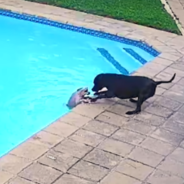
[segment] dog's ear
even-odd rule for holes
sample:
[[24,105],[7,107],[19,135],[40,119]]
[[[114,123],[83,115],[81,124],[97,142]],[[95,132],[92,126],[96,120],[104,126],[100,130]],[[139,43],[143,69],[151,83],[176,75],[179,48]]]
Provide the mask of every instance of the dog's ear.
[[79,88],[79,89],[76,90],[78,91],[83,90],[81,89],[83,88]]

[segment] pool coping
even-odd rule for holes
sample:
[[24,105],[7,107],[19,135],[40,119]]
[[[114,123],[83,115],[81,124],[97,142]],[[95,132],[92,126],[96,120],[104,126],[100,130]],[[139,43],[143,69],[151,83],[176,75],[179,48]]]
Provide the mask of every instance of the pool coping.
[[[179,68],[174,68],[173,65],[179,61],[184,55],[184,37],[150,28],[145,27],[122,21],[120,21],[102,17],[60,8],[28,2],[21,0],[8,0],[4,2],[0,0],[0,8],[14,11],[15,12],[25,13],[39,16],[64,23],[69,23],[72,25],[84,27],[122,36],[139,41],[140,40],[149,43],[162,53],[151,62],[147,64],[134,73],[134,75],[143,75],[157,79],[163,78],[161,72],[168,73],[166,74],[171,75],[176,71],[180,79],[184,76],[184,72]],[[58,135],[52,133],[53,127],[49,126],[35,135],[25,142],[0,159],[0,174],[2,177],[0,183],[4,184],[20,176],[21,171],[33,164],[43,155],[62,141],[67,139],[79,129],[86,125],[90,120],[94,120],[97,116],[108,109],[119,101],[117,100],[105,104],[87,105],[81,105],[77,107],[71,112],[55,121],[51,126],[61,127],[61,121],[66,129],[62,134]],[[121,115],[125,118],[129,118],[123,114]],[[160,92],[156,95],[161,95]]]

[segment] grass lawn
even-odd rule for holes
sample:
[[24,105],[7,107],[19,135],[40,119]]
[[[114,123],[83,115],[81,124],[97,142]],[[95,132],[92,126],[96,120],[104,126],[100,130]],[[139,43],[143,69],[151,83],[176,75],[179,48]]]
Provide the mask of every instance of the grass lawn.
[[160,0],[27,0],[30,1],[37,2],[39,3],[48,4],[56,6],[75,10],[93,14],[109,17],[120,20],[131,22],[142,25],[159,29],[178,34],[181,34],[175,22],[171,16],[167,12],[164,8]]

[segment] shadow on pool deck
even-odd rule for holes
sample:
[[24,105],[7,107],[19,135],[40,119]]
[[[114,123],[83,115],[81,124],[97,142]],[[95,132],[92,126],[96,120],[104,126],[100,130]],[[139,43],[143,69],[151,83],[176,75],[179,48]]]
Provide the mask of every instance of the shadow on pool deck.
[[128,23],[110,19],[44,5],[40,5],[19,0],[8,0],[5,2],[0,0],[0,7],[17,11],[35,14],[63,22],[68,22],[72,24],[96,29],[139,40],[144,40],[163,53],[152,62],[147,64],[133,75],[144,75],[152,77],[156,79],[169,79],[176,72],[177,75],[172,84],[161,85],[157,90],[157,95],[144,104],[144,109],[141,114],[134,116],[125,116],[125,112],[132,107],[132,104],[126,101],[118,100],[111,100],[103,104],[89,105],[81,105],[76,108],[70,113],[61,118],[0,159],[0,184],[68,184],[94,184],[98,183],[105,184],[140,184],[147,183],[156,184],[160,183],[165,184],[182,184],[184,179],[184,161],[183,157],[184,153],[184,114],[184,37]]

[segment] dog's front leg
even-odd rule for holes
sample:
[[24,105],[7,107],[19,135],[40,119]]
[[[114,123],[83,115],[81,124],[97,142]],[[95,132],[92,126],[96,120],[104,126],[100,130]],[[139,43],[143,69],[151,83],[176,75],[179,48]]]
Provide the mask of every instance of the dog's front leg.
[[115,97],[113,93],[110,91],[104,91],[100,92],[96,92],[95,95],[99,95],[96,97],[91,99],[91,102],[94,102],[99,99],[110,98],[111,98]]

